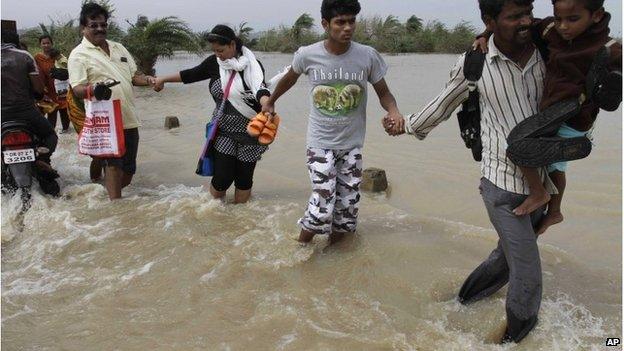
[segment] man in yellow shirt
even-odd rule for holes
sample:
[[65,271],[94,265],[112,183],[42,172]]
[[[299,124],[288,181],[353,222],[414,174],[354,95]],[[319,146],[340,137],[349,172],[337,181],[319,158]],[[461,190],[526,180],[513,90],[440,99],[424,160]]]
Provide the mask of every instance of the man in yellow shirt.
[[[107,40],[107,31],[109,14],[105,8],[95,3],[87,3],[82,6],[80,17],[80,25],[84,40],[70,53],[68,65],[69,81],[74,95],[78,98],[85,98],[88,94],[99,100],[103,100],[112,98],[121,100],[121,105],[126,151],[125,155],[119,158],[102,159],[105,166],[105,186],[111,200],[121,198],[121,189],[129,185],[136,170],[136,159],[139,139],[138,128],[140,124],[136,111],[132,85],[144,86],[153,84],[154,77],[147,76],[137,71],[137,67],[132,56],[122,44]],[[99,83],[112,80],[120,83],[111,88]]]

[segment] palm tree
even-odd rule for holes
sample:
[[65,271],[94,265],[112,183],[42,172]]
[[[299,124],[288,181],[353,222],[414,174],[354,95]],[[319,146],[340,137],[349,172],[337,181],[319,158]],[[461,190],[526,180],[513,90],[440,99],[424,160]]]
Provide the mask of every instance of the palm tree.
[[397,17],[393,15],[388,15],[384,21],[382,26],[383,34],[387,36],[395,33],[399,31],[402,27],[402,26]]
[[397,17],[392,15],[388,15],[381,25],[381,37],[383,41],[386,50],[390,52],[395,53],[400,51],[400,37],[403,27]]
[[297,45],[300,41],[301,37],[304,32],[310,30],[314,25],[314,20],[308,13],[304,13],[296,20],[291,30],[293,38]]
[[408,32],[413,33],[415,33],[421,31],[423,27],[423,20],[415,15],[411,15],[406,22],[405,26]]
[[173,57],[175,50],[184,50],[197,53],[201,52],[197,38],[184,21],[172,16],[167,17],[150,21],[146,16],[139,15],[135,24],[130,23],[131,27],[123,40],[124,45],[131,52],[135,59],[139,70],[146,74],[153,75],[155,71],[154,67],[159,57]]
[[247,26],[248,22],[242,22],[238,25],[237,30],[237,37],[242,41],[243,45],[248,45],[250,41],[250,35],[252,31],[253,33],[253,28]]

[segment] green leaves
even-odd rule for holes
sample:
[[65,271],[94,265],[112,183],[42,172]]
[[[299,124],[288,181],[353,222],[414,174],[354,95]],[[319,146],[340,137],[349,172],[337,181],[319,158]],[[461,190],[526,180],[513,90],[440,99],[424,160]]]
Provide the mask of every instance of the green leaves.
[[[353,40],[375,47],[378,51],[393,53],[416,52],[441,52],[458,53],[463,51],[472,43],[475,33],[475,28],[467,22],[461,22],[450,30],[442,23],[436,20],[424,24],[423,20],[415,15],[410,16],[404,24],[396,16],[390,15],[384,18],[378,16],[358,18]],[[205,38],[208,32],[194,34],[184,21],[174,16],[152,19],[139,15],[134,23],[128,22],[130,26],[126,33],[114,20],[109,19],[108,39],[122,42],[133,55],[141,71],[150,74],[154,74],[154,67],[159,57],[170,57],[179,50],[195,53],[202,53],[208,45]],[[297,18],[292,26],[281,26],[264,31],[254,37],[253,30],[246,21],[241,22],[235,29],[243,44],[253,49],[265,51],[295,52],[300,46],[308,45],[324,38],[324,33],[319,33],[314,30],[314,18],[306,12]],[[40,52],[38,37],[45,33],[50,34],[56,47],[65,55],[69,55],[70,51],[79,43],[82,37],[76,19],[50,19],[50,23],[40,25],[22,32],[21,37],[28,45],[32,53]],[[110,0],[97,0],[96,2],[108,9],[111,15],[116,11]],[[83,4],[90,0],[82,0]]]
[[154,65],[159,57],[170,57],[174,55],[175,51],[180,50],[199,53],[201,49],[198,38],[192,31],[185,22],[174,16],[170,16],[159,19],[155,19],[151,21],[145,16],[140,15],[137,18],[136,24],[132,24],[122,42],[133,55],[140,70],[146,74],[155,74]]

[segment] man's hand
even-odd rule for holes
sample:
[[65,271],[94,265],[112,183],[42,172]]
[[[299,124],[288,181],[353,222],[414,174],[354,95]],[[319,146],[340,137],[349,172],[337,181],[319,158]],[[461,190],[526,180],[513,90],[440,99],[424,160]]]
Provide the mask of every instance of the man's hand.
[[266,115],[269,114],[271,117],[275,113],[275,109],[274,104],[269,97],[264,96],[260,99],[260,103],[262,107],[262,111],[261,112]]
[[159,92],[164,89],[164,85],[165,83],[163,79],[161,78],[156,77],[151,84],[154,91]]
[[389,135],[394,136],[400,135],[404,133],[405,122],[404,118],[401,114],[397,113],[388,113],[382,120],[382,124],[385,130]]
[[107,100],[111,99],[112,91],[110,88],[120,83],[121,82],[115,81],[111,81],[109,82],[100,82],[95,84],[95,86],[91,85],[88,86],[88,96],[90,95],[96,98],[96,100]]
[[154,84],[157,78],[152,76],[146,75],[145,78],[148,84],[148,85],[153,86],[154,86]]
[[98,100],[108,100],[110,99],[112,94],[112,90],[104,84],[102,83],[97,83],[94,88],[92,85],[92,93],[94,97]]
[[146,75],[140,72],[135,72],[134,76],[132,78],[132,84],[135,86],[153,86],[153,82],[155,79],[155,77],[148,75]]

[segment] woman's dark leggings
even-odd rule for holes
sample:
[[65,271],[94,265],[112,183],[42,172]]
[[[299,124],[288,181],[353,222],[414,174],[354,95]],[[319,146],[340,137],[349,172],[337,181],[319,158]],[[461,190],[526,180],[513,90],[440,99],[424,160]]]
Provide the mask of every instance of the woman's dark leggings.
[[244,162],[239,160],[234,156],[224,154],[214,150],[214,163],[215,170],[211,183],[214,189],[218,191],[226,191],[234,182],[236,189],[242,190],[248,190],[252,188],[253,182],[253,176],[256,164],[256,162]]
[[56,110],[48,114],[47,113],[47,118],[53,128],[56,128],[57,116],[59,114],[60,114],[62,127],[63,130],[68,130],[70,123],[69,117],[67,111],[67,109],[62,109],[60,110]]

